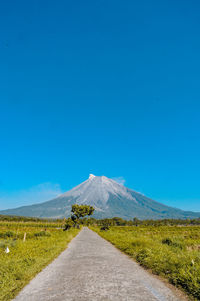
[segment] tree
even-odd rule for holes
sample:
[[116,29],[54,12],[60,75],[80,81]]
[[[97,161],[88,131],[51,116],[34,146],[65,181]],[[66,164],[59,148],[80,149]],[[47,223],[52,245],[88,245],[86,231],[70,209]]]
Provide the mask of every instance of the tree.
[[112,225],[113,220],[111,219],[103,219],[102,221],[102,225],[100,229],[101,231],[105,231],[109,230],[111,225]]
[[112,219],[117,226],[124,226],[126,223],[126,221],[119,217],[116,217],[112,218]]
[[134,217],[133,220],[133,225],[138,226],[140,224],[140,220],[138,218]]
[[74,204],[76,205],[72,205],[72,210],[71,208],[72,215],[71,213],[71,218],[68,218],[66,222],[64,230],[67,230],[71,228],[72,226],[75,227],[79,228],[80,219],[83,218],[88,215],[89,216],[91,216],[93,213],[95,209],[91,206],[87,205],[80,205]]

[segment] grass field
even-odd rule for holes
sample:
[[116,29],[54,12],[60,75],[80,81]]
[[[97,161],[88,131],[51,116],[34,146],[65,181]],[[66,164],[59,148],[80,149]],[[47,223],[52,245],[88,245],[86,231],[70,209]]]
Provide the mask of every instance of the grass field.
[[198,226],[179,227],[175,226],[162,226],[158,227],[148,226],[146,227],[112,227],[107,231],[102,231],[97,227],[91,227],[91,229],[95,231],[104,238],[109,241],[122,251],[132,257],[146,268],[150,269],[153,273],[167,278],[169,282],[185,290],[185,292],[197,300],[200,300],[200,227]]
[[[54,223],[30,222],[1,222],[0,223],[0,300],[6,301],[7,300],[11,300],[19,291],[26,284],[49,263],[63,251],[72,238],[77,234],[79,230],[73,229],[65,232],[60,228],[62,224]],[[8,246],[10,251],[7,255],[5,251]],[[26,232],[26,239],[24,242],[24,235]]]

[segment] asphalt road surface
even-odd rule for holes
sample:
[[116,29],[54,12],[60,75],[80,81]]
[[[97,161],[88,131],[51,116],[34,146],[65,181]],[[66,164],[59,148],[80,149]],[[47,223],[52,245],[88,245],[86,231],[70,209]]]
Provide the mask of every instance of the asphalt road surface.
[[66,250],[31,281],[20,293],[15,299],[17,301],[44,301],[48,300],[63,301],[130,301],[136,300],[147,301],[174,301],[180,300],[164,283],[148,273],[130,258],[123,254],[108,242],[103,239],[95,233],[87,228],[84,228],[72,241]]

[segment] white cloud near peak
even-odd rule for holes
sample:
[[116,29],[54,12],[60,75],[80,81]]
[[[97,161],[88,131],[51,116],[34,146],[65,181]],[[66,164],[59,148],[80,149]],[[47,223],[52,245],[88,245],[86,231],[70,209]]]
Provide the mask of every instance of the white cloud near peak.
[[116,177],[112,178],[113,180],[122,185],[126,184],[125,183],[125,179],[121,176],[120,177]]

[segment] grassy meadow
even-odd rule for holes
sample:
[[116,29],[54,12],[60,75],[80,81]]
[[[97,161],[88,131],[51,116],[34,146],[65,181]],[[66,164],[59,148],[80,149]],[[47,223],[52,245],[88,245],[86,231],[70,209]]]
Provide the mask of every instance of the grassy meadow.
[[[61,229],[62,224],[54,222],[30,221],[26,222],[8,221],[0,221],[0,300],[7,301],[5,300],[10,300],[39,272],[65,249],[72,238],[80,231],[76,229],[71,229],[65,232]],[[5,251],[8,246],[10,252],[6,253]],[[24,242],[24,236],[26,237]]]
[[91,229],[97,232],[101,236],[110,242],[118,248],[133,258],[144,267],[151,270],[155,274],[167,278],[169,282],[182,289],[189,295],[196,300],[200,300],[200,226],[157,226],[141,226],[137,227],[133,226],[129,227],[122,227],[116,226],[111,228],[107,231],[101,231],[99,227],[91,227]]

